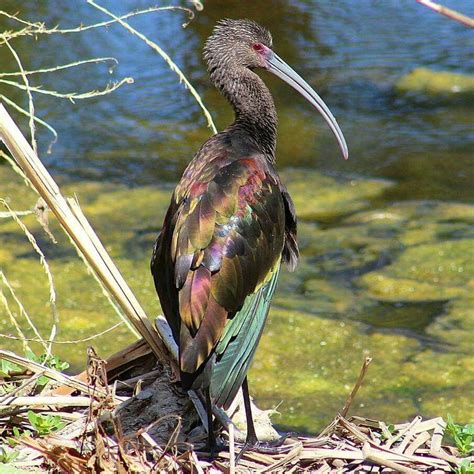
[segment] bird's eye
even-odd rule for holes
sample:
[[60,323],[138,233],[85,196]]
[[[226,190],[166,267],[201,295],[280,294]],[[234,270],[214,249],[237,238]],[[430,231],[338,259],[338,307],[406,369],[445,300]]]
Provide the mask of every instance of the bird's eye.
[[265,51],[265,46],[260,43],[256,43],[252,46],[255,51],[261,53]]

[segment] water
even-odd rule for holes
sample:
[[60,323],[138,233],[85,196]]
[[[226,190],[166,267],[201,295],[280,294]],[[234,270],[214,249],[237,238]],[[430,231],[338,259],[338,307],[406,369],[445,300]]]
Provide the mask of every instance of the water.
[[[472,226],[464,207],[456,225],[439,216],[442,208],[434,206],[427,217],[410,208],[412,201],[474,203],[472,153],[474,138],[472,100],[460,97],[403,96],[393,89],[398,79],[419,66],[472,75],[474,42],[472,31],[409,0],[378,1],[273,1],[270,9],[267,2],[241,1],[205,2],[205,8],[184,31],[182,13],[164,12],[136,17],[131,24],[161,45],[183,70],[201,94],[220,129],[233,119],[228,106],[209,83],[201,57],[202,44],[218,18],[248,16],[267,26],[273,34],[275,50],[317,90],[335,114],[349,144],[350,161],[342,161],[334,138],[321,118],[286,85],[262,72],[275,98],[280,118],[278,157],[279,168],[313,169],[333,178],[332,190],[340,180],[376,178],[390,180],[391,185],[366,196],[359,207],[329,212],[329,217],[303,219],[302,238],[308,241],[299,275],[283,275],[277,306],[314,315],[321,323],[350,320],[356,322],[352,329],[366,345],[361,349],[377,353],[378,337],[388,337],[401,367],[406,362],[401,355],[405,349],[412,359],[423,358],[428,348],[449,352],[442,368],[448,372],[457,350],[445,348],[436,329],[439,323],[455,304],[451,297],[410,301],[404,296],[385,301],[358,276],[391,266],[407,245],[429,244],[467,237]],[[101,56],[114,56],[119,62],[110,75],[108,65],[91,65],[52,74],[31,77],[32,84],[61,91],[85,91],[105,86],[107,81],[132,76],[135,82],[106,97],[73,102],[36,94],[37,114],[56,128],[60,136],[50,155],[46,153],[51,137],[43,128],[39,130],[41,158],[62,183],[92,181],[139,188],[151,186],[166,196],[197,148],[210,134],[199,108],[159,56],[117,25],[87,33],[14,41],[27,70]],[[266,379],[274,361],[264,364],[262,355],[254,368],[258,399],[270,405],[284,399],[292,411],[283,415],[283,425],[315,430],[331,417],[339,407],[315,404],[304,366],[299,372],[306,384],[296,396],[274,387],[274,381]],[[84,2],[45,2],[4,0],[0,8],[64,28],[101,21],[106,18]],[[114,246],[125,267],[134,259],[143,263],[144,276],[136,287],[142,298],[154,299],[146,268],[149,251],[166,203],[166,197],[134,226],[124,245],[118,233]],[[378,377],[383,390],[372,392],[373,416],[409,415],[415,412],[443,414],[450,406],[430,395],[430,380],[419,381],[415,396],[401,396],[399,403],[384,401],[384,393],[394,394]],[[393,206],[401,206],[400,219],[380,226],[369,221],[345,222],[356,211],[393,213]],[[345,358],[331,375],[349,385],[358,371]],[[107,2],[102,3],[118,14],[150,5],[145,1]],[[448,392],[448,382],[437,391],[456,401],[459,416],[468,418],[461,391]],[[336,289],[335,301],[351,302],[342,314],[322,303],[321,296]],[[319,278],[331,282],[335,288],[309,293],[305,285]],[[102,207],[95,224],[114,240],[114,225],[99,221],[110,214]],[[474,4],[467,0],[443,3],[474,17]],[[16,70],[15,64],[5,47],[0,49],[0,70]],[[0,83],[0,92],[26,105],[23,94]],[[282,347],[286,342],[271,335],[279,323],[274,322],[265,340]],[[340,247],[329,242],[313,246],[333,233],[336,239],[347,234]],[[74,321],[87,333],[87,313]],[[323,363],[312,361],[307,373],[316,374]],[[464,361],[466,373],[472,372],[472,352]],[[118,230],[124,231],[131,217],[125,214]],[[108,349],[118,349],[124,339],[117,338],[115,347],[109,340]],[[0,28],[15,25],[0,16]],[[61,261],[67,256],[50,250],[52,256]],[[334,399],[340,401],[345,390],[342,385]],[[287,319],[282,319],[278,331],[285,331]],[[263,342],[267,355],[276,351]],[[319,332],[308,344],[319,344]],[[407,378],[412,367],[399,370]],[[316,393],[328,394],[318,384]],[[144,303],[156,311],[156,302]],[[301,362],[308,365],[308,351]],[[463,322],[473,316],[468,310]],[[308,416],[293,415],[303,410]],[[302,201],[308,200],[303,187]],[[300,295],[296,302],[293,289]]]
[[[470,186],[473,176],[469,153],[473,138],[470,104],[413,103],[391,93],[394,82],[415,67],[426,66],[438,69],[469,73],[473,71],[472,53],[474,42],[471,31],[408,0],[383,2],[273,2],[270,14],[264,2],[208,2],[205,9],[187,29],[182,30],[183,15],[166,12],[143,16],[133,20],[132,24],[158,42],[174,58],[202,94],[220,129],[229,122],[231,115],[225,103],[209,85],[201,56],[202,45],[217,18],[242,16],[242,12],[268,26],[273,33],[275,49],[319,91],[336,115],[348,139],[351,155],[349,163],[340,161],[332,136],[321,119],[286,85],[272,78],[269,82],[277,103],[281,122],[278,160],[281,166],[307,166],[327,172],[385,177],[398,180],[395,198],[448,199],[471,200]],[[34,55],[19,41],[20,51],[28,68],[56,64],[94,56],[115,56],[120,62],[110,77],[105,66],[83,68],[35,79],[33,83],[68,91],[93,89],[111,79],[132,76],[136,81],[134,87],[125,87],[107,98],[74,104],[38,96],[39,113],[57,128],[61,138],[47,162],[58,172],[74,177],[100,179],[104,177],[135,185],[176,180],[199,144],[208,133],[198,107],[189,94],[185,93],[160,57],[117,25],[90,35],[53,36],[36,42]],[[87,5],[64,2],[59,13],[54,2],[44,2],[39,12],[35,2],[25,1],[21,9],[31,17],[41,16],[50,24],[60,23],[63,27],[103,20],[103,16]],[[312,124],[317,136],[306,144],[305,153],[291,154],[291,136],[288,124],[295,115]],[[468,14],[474,11],[472,1],[456,1],[452,5]],[[144,6],[145,2],[121,2],[121,12]],[[4,49],[1,60],[7,69],[15,66]],[[104,2],[112,8],[115,2]],[[44,135],[44,150],[48,140]]]

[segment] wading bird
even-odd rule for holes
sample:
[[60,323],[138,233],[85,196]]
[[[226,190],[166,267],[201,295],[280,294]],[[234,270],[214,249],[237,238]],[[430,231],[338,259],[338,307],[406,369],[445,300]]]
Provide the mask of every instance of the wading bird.
[[247,447],[258,443],[253,422],[246,375],[253,358],[264,327],[282,261],[293,271],[299,255],[296,237],[297,227],[293,203],[275,168],[275,151],[277,131],[277,116],[272,96],[262,80],[253,70],[260,68],[270,71],[293,87],[321,113],[336,136],[344,158],[348,157],[347,145],[337,122],[324,102],[305,81],[272,51],[272,39],[270,33],[255,22],[248,20],[223,20],[218,23],[204,48],[204,57],[208,65],[211,81],[230,103],[235,111],[235,121],[228,127],[205,142],[189,164],[175,190],[152,256],[151,269],[163,311],[179,349],[179,366],[183,390],[202,389],[205,394],[209,423],[209,448],[215,449],[215,437],[210,420],[212,404],[227,409],[242,385],[247,422]]

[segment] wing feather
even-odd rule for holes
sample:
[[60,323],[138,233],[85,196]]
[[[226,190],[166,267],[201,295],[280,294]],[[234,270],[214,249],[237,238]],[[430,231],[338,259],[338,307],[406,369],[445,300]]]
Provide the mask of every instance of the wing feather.
[[259,341],[263,331],[270,306],[271,299],[276,288],[280,265],[278,263],[274,271],[272,271],[270,280],[255,293],[247,298],[243,307],[227,324],[220,341],[216,348],[216,360],[214,364],[211,381],[211,396],[215,404],[227,409],[234,398],[244,379],[253,359]]
[[[180,363],[183,385],[190,387],[214,352],[217,357],[215,376],[224,384],[218,391],[212,375],[213,396],[219,404],[229,402],[242,382],[253,356],[265,322],[271,296],[274,291],[285,239],[285,203],[281,192],[278,175],[262,154],[236,157],[227,151],[216,149],[216,154],[205,162],[194,159],[189,166],[175,192],[167,217],[167,221],[158,240],[152,263],[152,269],[163,309],[180,348]],[[162,265],[167,267],[166,272],[157,270]],[[225,369],[229,371],[224,380]],[[159,276],[168,281],[163,283]]]

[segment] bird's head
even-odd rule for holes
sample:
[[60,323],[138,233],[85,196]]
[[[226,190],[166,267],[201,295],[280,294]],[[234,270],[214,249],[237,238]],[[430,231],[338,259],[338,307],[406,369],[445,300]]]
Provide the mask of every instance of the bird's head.
[[212,34],[207,41],[204,50],[204,57],[207,62],[210,69],[221,66],[224,62],[227,66],[240,67],[245,67],[251,69],[265,67],[265,62],[262,56],[263,47],[269,50],[272,46],[272,37],[268,30],[251,20],[239,20],[225,19],[218,22],[214,29]]
[[226,19],[218,22],[207,42],[204,49],[204,57],[207,63],[211,75],[216,71],[223,71],[230,68],[246,68],[251,70],[259,68],[267,70],[275,75],[290,85],[318,110],[326,121],[336,137],[344,158],[348,159],[348,148],[343,134],[332,113],[320,97],[306,81],[287,64],[273,51],[271,34],[264,28],[254,21],[245,19],[239,20]]

